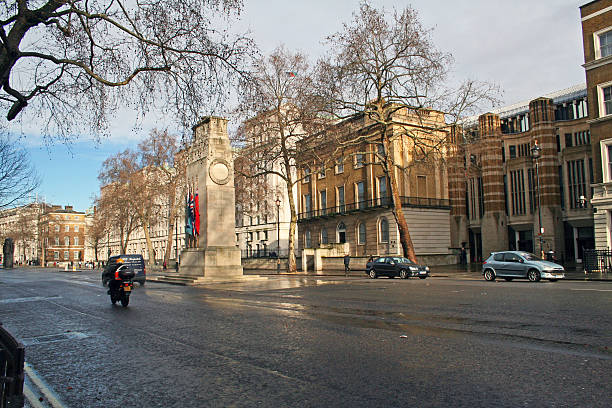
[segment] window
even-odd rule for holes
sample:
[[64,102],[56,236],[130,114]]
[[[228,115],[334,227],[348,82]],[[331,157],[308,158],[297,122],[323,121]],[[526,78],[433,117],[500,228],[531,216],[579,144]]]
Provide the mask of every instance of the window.
[[55,237],[55,245],[58,246],[60,245],[60,241],[59,237]]
[[307,214],[307,216],[311,216],[312,208],[312,199],[310,194],[304,194],[303,197],[304,210]]
[[70,239],[67,235],[64,239],[64,244],[65,246],[69,246],[70,244]]
[[55,232],[60,232],[60,227],[59,225],[55,225]]
[[355,160],[354,167],[355,169],[363,167],[363,166],[365,162],[365,154],[361,153],[357,153],[355,156]]
[[565,146],[566,148],[571,147],[573,146],[572,139],[572,134],[570,133],[566,133],[565,136]]
[[326,170],[324,166],[320,166],[318,173],[318,179],[322,179],[326,177]]
[[363,222],[358,224],[358,244],[361,245],[365,245],[366,241],[366,227],[364,223]]
[[380,242],[383,243],[388,243],[389,241],[389,226],[388,222],[386,218],[381,218],[379,226],[380,230]]
[[323,190],[319,192],[319,198],[320,198],[319,202],[320,206],[321,214],[325,214],[326,213],[327,203],[326,190]]
[[336,174],[339,174],[344,172],[344,167],[343,163],[344,159],[341,157],[342,158],[338,158],[336,162],[335,171]]
[[365,194],[365,183],[362,181],[356,183],[356,193],[358,205],[356,206],[359,208],[364,208],[366,203],[365,202],[366,199]]
[[565,208],[565,192],[564,183],[563,170],[563,166],[558,166],[559,181],[560,191],[560,206],[563,211]]
[[337,227],[337,243],[346,243],[346,227],[344,223],[342,222],[340,222]]
[[65,260],[69,260],[69,251],[64,251],[63,254],[63,259]]
[[379,196],[381,205],[389,205],[388,199],[387,188],[387,177],[385,176],[381,176],[383,177],[378,177],[377,181],[378,187]]
[[73,254],[73,259],[76,261],[80,260],[80,251],[74,251]]
[[79,245],[79,237],[77,236],[78,237],[74,237],[74,245]]
[[345,195],[344,186],[340,186],[338,187],[337,188],[337,203],[338,209],[341,213],[345,211]]
[[321,231],[321,243],[324,244],[328,244],[328,233],[326,228],[323,228]]
[[514,158],[516,158],[516,146],[514,145],[510,145],[509,148],[509,154],[511,159]]
[[584,160],[567,161],[568,177],[568,188],[570,208],[579,208],[579,198],[581,195],[586,196],[586,185],[584,164]]
[[74,232],[79,232],[79,227],[80,226],[76,225],[74,227]]
[[55,260],[59,260],[59,251],[54,251],[54,258]]
[[303,172],[304,174],[303,183],[309,183],[310,181],[310,172],[311,174],[309,167],[305,168]]
[[310,230],[306,230],[308,231],[305,231],[305,248],[311,248],[312,246],[311,238],[311,234]]
[[379,144],[376,145],[376,153],[377,153],[376,157],[378,161],[380,161],[384,160],[385,156],[385,154],[384,145],[379,143]]
[[609,27],[605,29],[594,33],[595,59],[604,58],[608,56],[612,55],[612,31]]
[[535,169],[528,169],[528,185],[529,205],[530,213],[534,213],[534,212],[537,207],[536,196],[537,198],[536,191],[537,181],[535,178]]
[[512,215],[521,215],[525,214],[526,210],[525,205],[525,194],[524,177],[524,173],[522,169],[518,170],[512,171],[510,173],[510,183],[512,202]]
[[602,108],[600,116],[604,116],[611,115],[612,113],[612,85],[608,85],[610,86],[602,87],[601,90],[602,104],[601,106]]

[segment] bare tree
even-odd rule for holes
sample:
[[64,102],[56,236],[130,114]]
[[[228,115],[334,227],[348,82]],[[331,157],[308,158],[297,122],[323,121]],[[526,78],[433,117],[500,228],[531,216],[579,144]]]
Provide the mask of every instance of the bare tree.
[[173,236],[177,214],[183,203],[180,194],[185,183],[186,164],[184,155],[179,154],[179,144],[177,136],[171,134],[166,130],[160,131],[154,128],[147,138],[138,145],[138,152],[142,166],[155,174],[159,181],[155,189],[158,194],[154,199],[161,207],[168,210],[163,212],[158,212],[157,217],[166,220],[168,232],[164,261],[168,263],[173,245]]
[[[94,252],[95,261],[98,262],[98,252],[100,248],[107,238],[108,236],[108,220],[104,216],[103,212],[101,212],[96,206],[93,216],[93,222],[88,228],[85,235],[90,244],[93,248]],[[93,201],[99,203],[99,199],[97,198]]]
[[[412,159],[418,162],[441,160],[445,157],[449,139],[443,135],[448,134],[462,117],[471,113],[480,103],[493,101],[494,86],[469,80],[454,90],[446,86],[447,74],[452,61],[451,55],[438,51],[431,40],[429,31],[423,28],[415,11],[409,7],[399,12],[395,11],[389,20],[384,9],[378,10],[363,1],[350,24],[345,24],[343,30],[329,37],[331,56],[320,61],[318,68],[318,88],[319,103],[323,110],[338,119],[365,117],[371,128],[369,132],[359,132],[348,135],[342,131],[336,141],[338,152],[350,145],[355,146],[372,143],[372,134],[378,135],[374,142],[384,147],[376,153],[387,178],[392,199],[392,210],[399,229],[401,245],[405,256],[416,262],[416,256],[403,210],[398,185],[397,172],[406,170],[411,164],[397,160],[393,150],[399,139],[413,152]],[[436,116],[442,115],[442,121],[432,118],[431,112]]]
[[0,136],[0,209],[22,204],[36,189],[40,185],[40,181],[26,151],[15,143],[5,136]]
[[117,154],[105,160],[98,177],[103,185],[97,207],[101,212],[106,221],[109,228],[116,228],[119,235],[120,245],[122,253],[126,252],[130,237],[137,228],[143,226],[141,218],[142,210],[137,205],[149,205],[150,203],[144,202],[138,203],[139,199],[145,197],[147,193],[141,194],[142,178],[137,175],[139,170],[136,153],[126,148],[125,151]]
[[296,169],[296,156],[307,152],[297,151],[296,144],[315,128],[320,121],[316,116],[310,104],[310,100],[312,82],[306,57],[299,53],[291,53],[281,47],[272,52],[269,57],[258,60],[252,73],[252,79],[242,94],[241,106],[247,119],[239,131],[235,141],[241,148],[238,153],[241,165],[237,170],[242,169],[242,178],[255,179],[270,176],[277,176],[285,186],[291,216],[289,232],[288,257],[288,270],[293,273],[296,269],[295,248],[295,239],[297,216],[294,193],[298,179]]
[[29,117],[38,117],[48,135],[71,136],[85,123],[97,134],[104,129],[111,114],[126,106],[143,113],[156,106],[168,111],[184,124],[188,124],[201,115],[201,108],[224,100],[232,80],[245,74],[241,67],[243,61],[253,53],[254,48],[251,39],[230,34],[226,28],[242,8],[242,0],[158,0],[140,1],[118,0],[109,1],[51,0],[0,0],[0,105],[10,122],[29,110]]

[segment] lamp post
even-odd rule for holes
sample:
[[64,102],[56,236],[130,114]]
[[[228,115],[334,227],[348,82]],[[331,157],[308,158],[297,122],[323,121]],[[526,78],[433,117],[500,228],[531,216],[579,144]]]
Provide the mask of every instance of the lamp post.
[[540,256],[544,259],[543,252],[543,240],[542,235],[544,231],[542,226],[541,209],[540,186],[538,162],[541,156],[541,149],[538,145],[535,139],[534,145],[531,149],[531,156],[535,163],[536,177],[537,202],[538,210],[538,222],[539,232],[538,236],[539,238]]
[[280,274],[280,220],[279,216],[280,212],[280,207],[281,201],[279,197],[277,197],[275,202],[277,209],[277,274]]

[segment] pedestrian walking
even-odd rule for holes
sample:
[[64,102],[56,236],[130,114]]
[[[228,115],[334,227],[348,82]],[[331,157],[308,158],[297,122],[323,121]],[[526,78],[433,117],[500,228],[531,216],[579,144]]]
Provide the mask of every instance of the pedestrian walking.
[[344,257],[344,264],[345,272],[345,276],[348,276],[350,272],[350,257],[348,253],[346,253]]

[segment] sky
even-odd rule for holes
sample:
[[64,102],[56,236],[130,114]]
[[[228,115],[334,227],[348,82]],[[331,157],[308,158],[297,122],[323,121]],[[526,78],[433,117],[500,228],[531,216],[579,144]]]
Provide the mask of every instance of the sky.
[[[588,2],[571,0],[464,0],[460,1],[440,0],[414,0],[410,2],[382,0],[372,0],[371,4],[378,7],[383,6],[389,11],[409,4],[418,12],[424,27],[432,29],[432,38],[439,49],[452,54],[454,58],[452,77],[456,83],[469,79],[495,83],[501,88],[503,105],[530,100],[546,94],[585,82],[579,6]],[[142,126],[136,128],[129,112],[121,112],[111,130],[111,136],[98,144],[89,136],[81,136],[78,142],[68,146],[60,144],[45,147],[35,135],[24,143],[42,180],[38,195],[47,202],[60,205],[71,205],[77,210],[83,211],[90,207],[94,196],[99,194],[100,185],[97,178],[102,162],[108,157],[137,144],[153,128],[173,127],[165,118],[153,115],[147,118]],[[325,54],[324,38],[342,29],[342,23],[350,23],[352,13],[359,7],[359,0],[314,0],[295,2],[276,0],[244,0],[244,8],[236,26],[236,30],[248,30],[265,56],[282,43],[288,50],[304,52],[313,61]]]

